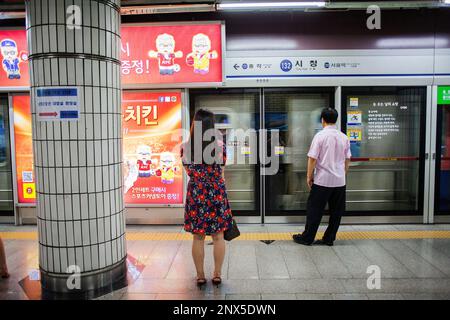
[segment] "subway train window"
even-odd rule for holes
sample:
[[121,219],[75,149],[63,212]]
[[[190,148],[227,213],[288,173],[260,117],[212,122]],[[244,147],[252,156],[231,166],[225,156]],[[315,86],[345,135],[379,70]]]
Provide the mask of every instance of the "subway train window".
[[437,140],[438,144],[437,153],[436,188],[436,202],[435,200],[437,214],[450,214],[450,104],[445,105],[438,105],[438,133]]
[[245,90],[191,90],[190,100],[191,102],[191,120],[195,111],[201,108],[205,108],[215,113],[216,127],[223,132],[227,147],[227,160],[225,172],[225,177],[227,184],[227,190],[231,208],[236,215],[259,215],[259,169],[258,164],[250,160],[252,155],[257,155],[257,145],[250,146],[250,139],[240,139],[236,133],[240,130],[256,137],[259,112],[260,98],[260,94],[259,90],[243,89]]
[[[276,89],[264,89],[265,128],[270,132],[267,149],[275,153],[279,160],[279,168],[276,174],[266,174],[266,202],[265,215],[270,216],[302,215],[306,209],[306,203],[309,192],[306,183],[307,155],[310,144],[315,134],[322,129],[320,118],[321,111],[324,107],[333,106],[332,100],[334,96],[334,88],[317,89],[292,89],[288,90]],[[279,135],[278,146],[271,144],[273,130],[277,130]]]
[[347,182],[347,211],[357,213],[371,211],[374,215],[378,212],[384,215],[397,214],[421,214],[423,205],[422,198],[424,150],[424,124],[426,105],[426,89],[422,87],[377,87],[365,88],[344,88],[342,106],[343,117],[341,117],[343,130],[347,133],[351,144],[352,159]]
[[12,177],[12,173],[10,151],[9,127],[8,104],[8,99],[7,95],[0,95],[0,215],[8,215],[12,214],[13,208],[13,198]]

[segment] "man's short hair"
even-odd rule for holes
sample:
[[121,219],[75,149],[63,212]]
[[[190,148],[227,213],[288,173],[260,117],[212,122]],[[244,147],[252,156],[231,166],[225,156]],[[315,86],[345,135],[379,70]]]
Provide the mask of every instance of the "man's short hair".
[[324,108],[321,113],[321,119],[322,119],[327,123],[334,124],[336,123],[338,118],[338,114],[337,110],[329,107],[325,108]]

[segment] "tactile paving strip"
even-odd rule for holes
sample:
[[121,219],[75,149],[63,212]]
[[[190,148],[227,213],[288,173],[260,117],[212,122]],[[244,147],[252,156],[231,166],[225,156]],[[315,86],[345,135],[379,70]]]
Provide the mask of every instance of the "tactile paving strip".
[[[389,239],[439,239],[450,239],[450,230],[443,231],[435,230],[418,230],[416,231],[343,231],[338,233],[337,240]],[[163,233],[141,232],[128,232],[126,235],[127,240],[134,241],[177,241],[192,240],[192,234],[181,232],[167,232]],[[245,233],[235,240],[246,241],[273,240],[286,241],[292,240],[293,233],[286,232],[282,233],[270,233],[266,232],[254,233]],[[37,232],[0,232],[0,236],[6,240],[38,240]],[[317,238],[321,238],[324,232],[318,232]]]

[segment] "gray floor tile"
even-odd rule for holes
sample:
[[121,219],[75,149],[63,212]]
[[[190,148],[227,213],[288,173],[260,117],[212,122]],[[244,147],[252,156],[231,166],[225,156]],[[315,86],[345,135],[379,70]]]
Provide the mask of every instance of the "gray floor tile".
[[445,277],[445,274],[440,271],[403,243],[397,240],[382,240],[377,242],[401,263],[401,264],[405,266],[416,276],[420,278],[438,278]]
[[450,258],[442,252],[437,250],[431,243],[423,239],[409,239],[407,240],[401,240],[403,243],[435,267],[448,276],[450,276]]
[[153,294],[137,293],[124,293],[120,298],[120,300],[155,300],[157,296],[157,294]]
[[261,295],[259,294],[228,294],[225,296],[226,300],[261,300]]
[[384,278],[409,278],[414,277],[413,273],[406,266],[402,264],[392,255],[374,240],[354,240],[353,242],[360,250],[372,264],[380,267],[381,271],[381,276]]
[[368,258],[354,245],[352,241],[340,241],[339,244],[332,247],[336,254],[345,265],[345,266],[353,277],[358,278],[363,278],[367,277],[367,267],[372,264]]
[[410,293],[406,294],[402,294],[404,300],[450,300],[450,293],[445,294],[441,293],[418,293],[420,294],[414,293]]
[[156,300],[225,300],[225,295],[200,294],[159,294],[156,296]]
[[309,247],[306,247],[319,272],[323,278],[351,278],[352,276],[346,266],[336,254],[332,247],[324,246],[313,246]]
[[256,247],[257,243],[253,242],[249,242],[245,243],[237,242],[229,247],[228,277],[228,279],[259,279],[258,268],[256,254]]
[[343,284],[347,293],[397,293],[401,294],[406,293],[445,293],[450,292],[450,279],[421,279],[417,278],[405,279],[397,279],[381,278],[381,285],[380,289],[369,289],[367,286],[367,279],[354,279],[342,280],[342,284]]
[[368,299],[367,295],[363,294],[333,294],[333,299],[336,300],[368,300]]
[[296,300],[296,295],[294,294],[262,294],[261,296],[262,300]]
[[292,279],[298,279],[307,278],[305,279],[321,278],[321,276],[307,249],[303,246],[293,243],[285,244],[287,243],[279,245],[285,261],[289,274]]
[[259,276],[260,279],[289,279],[289,274],[284,257],[281,250],[279,246],[275,244],[268,245],[260,243],[255,246],[256,250],[257,263]]
[[404,299],[402,295],[400,294],[394,294],[376,293],[367,293],[369,294],[365,294],[368,296],[369,300],[402,300]]
[[297,301],[298,300],[333,300],[333,295],[331,294],[311,294],[299,293],[301,294],[296,294]]

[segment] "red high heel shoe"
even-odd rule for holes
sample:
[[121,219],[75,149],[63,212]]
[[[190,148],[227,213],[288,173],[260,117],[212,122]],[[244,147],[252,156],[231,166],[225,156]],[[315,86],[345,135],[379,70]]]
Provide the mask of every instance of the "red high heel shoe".
[[213,285],[217,286],[218,287],[222,282],[222,280],[220,276],[215,276],[212,280]]

